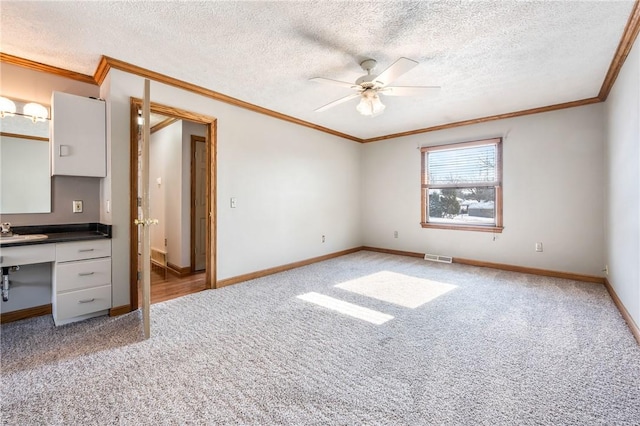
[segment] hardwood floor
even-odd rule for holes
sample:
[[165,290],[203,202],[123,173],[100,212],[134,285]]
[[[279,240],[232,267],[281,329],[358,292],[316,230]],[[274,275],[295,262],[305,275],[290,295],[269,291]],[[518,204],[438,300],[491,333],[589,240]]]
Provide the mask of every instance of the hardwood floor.
[[[161,269],[156,268],[152,268],[151,277],[151,304],[161,302],[201,291],[206,289],[205,276],[205,271],[195,273],[184,277],[178,277],[169,272],[165,275]],[[141,290],[139,287],[139,306],[141,306],[142,298]]]

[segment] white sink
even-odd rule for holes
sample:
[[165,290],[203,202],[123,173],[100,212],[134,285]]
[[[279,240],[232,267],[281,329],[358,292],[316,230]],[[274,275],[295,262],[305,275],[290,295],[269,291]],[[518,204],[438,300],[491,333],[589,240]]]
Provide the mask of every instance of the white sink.
[[4,244],[8,244],[21,242],[32,241],[36,241],[46,239],[49,237],[45,234],[41,234],[19,235],[15,234],[10,237],[0,237],[0,245]]

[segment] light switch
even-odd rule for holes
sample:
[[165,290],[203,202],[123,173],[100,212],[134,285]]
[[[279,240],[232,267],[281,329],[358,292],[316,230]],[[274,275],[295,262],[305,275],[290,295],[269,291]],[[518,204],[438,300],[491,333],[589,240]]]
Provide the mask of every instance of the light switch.
[[237,207],[236,198],[237,197],[231,197],[230,202],[230,206],[231,208],[235,208]]

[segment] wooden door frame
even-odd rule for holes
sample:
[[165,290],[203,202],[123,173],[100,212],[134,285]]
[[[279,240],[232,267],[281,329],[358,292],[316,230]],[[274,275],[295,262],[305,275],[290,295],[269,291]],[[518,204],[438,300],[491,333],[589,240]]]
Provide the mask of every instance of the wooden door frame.
[[195,258],[195,236],[196,232],[195,219],[196,208],[195,201],[195,196],[196,178],[197,180],[195,165],[195,157],[196,143],[201,142],[206,143],[206,138],[201,136],[191,135],[191,159],[190,163],[191,167],[190,175],[191,177],[191,186],[190,225],[190,268],[192,273],[196,271]]
[[[216,288],[217,276],[217,249],[216,245],[217,225],[216,217],[217,213],[217,199],[216,195],[217,187],[216,170],[217,148],[217,118],[151,102],[150,108],[151,112],[178,119],[186,120],[206,125],[206,145],[207,167],[206,191],[209,216],[206,226],[207,232],[205,241],[206,249],[206,266],[205,282],[208,289]],[[138,184],[137,122],[138,118],[138,111],[142,109],[142,99],[131,97],[130,104],[130,223],[130,311],[138,310],[138,281],[137,277],[138,249],[138,231],[134,221],[137,217],[138,208],[137,204]]]

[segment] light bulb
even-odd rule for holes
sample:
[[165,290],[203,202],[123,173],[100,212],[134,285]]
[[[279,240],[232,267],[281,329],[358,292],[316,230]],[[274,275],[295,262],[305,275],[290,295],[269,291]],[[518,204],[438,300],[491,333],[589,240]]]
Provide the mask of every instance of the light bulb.
[[16,111],[16,107],[15,103],[11,100],[5,97],[0,97],[0,118],[14,116]]
[[378,115],[382,113],[386,107],[380,100],[376,92],[368,89],[363,92],[360,102],[356,107],[357,111],[363,115],[372,117]]
[[31,118],[34,123],[40,121],[44,121],[48,119],[48,112],[47,108],[37,103],[29,103],[24,106],[23,113],[27,118]]

